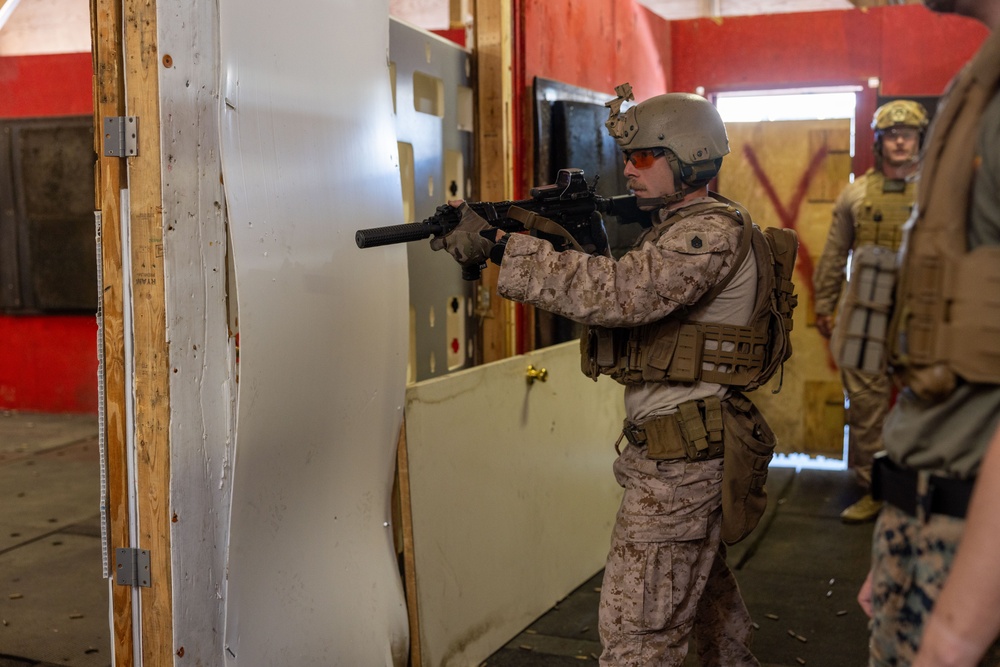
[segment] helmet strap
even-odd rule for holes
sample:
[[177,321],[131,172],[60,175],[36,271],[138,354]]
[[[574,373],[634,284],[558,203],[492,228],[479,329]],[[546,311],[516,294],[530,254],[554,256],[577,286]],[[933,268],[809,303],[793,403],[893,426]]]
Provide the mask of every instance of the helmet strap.
[[688,193],[683,190],[671,194],[653,198],[636,198],[635,202],[637,206],[641,208],[645,207],[650,208],[661,208],[681,201]]

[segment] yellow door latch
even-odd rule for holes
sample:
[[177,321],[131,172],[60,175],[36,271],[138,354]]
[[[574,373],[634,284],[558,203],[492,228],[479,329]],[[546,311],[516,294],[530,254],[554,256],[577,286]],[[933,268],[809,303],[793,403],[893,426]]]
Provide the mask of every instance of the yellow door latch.
[[526,374],[528,384],[533,384],[536,379],[543,382],[547,381],[548,371],[544,368],[540,369],[536,369],[533,365],[529,365]]

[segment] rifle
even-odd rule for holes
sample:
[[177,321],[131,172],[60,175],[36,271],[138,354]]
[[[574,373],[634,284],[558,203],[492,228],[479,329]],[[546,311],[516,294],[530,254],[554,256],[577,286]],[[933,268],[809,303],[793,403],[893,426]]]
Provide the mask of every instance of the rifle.
[[[533,234],[549,240],[558,251],[574,248],[597,254],[605,253],[608,240],[600,213],[616,216],[621,224],[635,223],[650,224],[650,212],[638,209],[635,195],[623,195],[606,198],[595,194],[597,177],[589,186],[581,169],[560,169],[555,183],[536,187],[530,190],[530,199],[498,202],[467,202],[468,206],[493,226],[508,232],[526,231],[526,227],[521,221],[508,216],[511,208],[515,207],[553,221],[570,234],[572,239],[554,234],[548,229],[531,229]],[[446,234],[459,224],[461,216],[460,210],[447,204],[437,207],[433,215],[418,223],[410,223],[358,230],[356,234],[356,244],[360,249],[415,241]],[[481,267],[463,267],[463,277],[469,281],[479,278]]]

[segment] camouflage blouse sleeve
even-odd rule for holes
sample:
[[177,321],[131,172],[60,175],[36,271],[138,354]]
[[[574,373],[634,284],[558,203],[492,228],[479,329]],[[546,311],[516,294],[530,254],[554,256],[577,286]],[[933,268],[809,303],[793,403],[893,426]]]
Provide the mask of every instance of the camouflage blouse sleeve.
[[820,315],[830,315],[835,311],[846,276],[846,264],[854,242],[855,208],[863,197],[865,190],[862,178],[847,186],[838,197],[834,205],[832,220],[820,259],[815,270],[813,281],[815,292],[815,312]]
[[631,327],[662,319],[679,308],[692,305],[727,274],[739,245],[741,229],[729,218],[715,213],[681,219],[660,235],[655,242],[646,242],[628,252],[618,260],[571,251],[558,252],[546,241],[524,235],[515,235],[508,240],[498,282],[500,296],[531,305],[581,323],[609,327]]

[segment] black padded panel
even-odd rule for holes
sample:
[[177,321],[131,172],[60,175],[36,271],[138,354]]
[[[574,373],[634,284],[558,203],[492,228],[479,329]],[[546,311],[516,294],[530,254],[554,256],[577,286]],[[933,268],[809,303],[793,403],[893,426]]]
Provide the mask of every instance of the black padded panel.
[[[9,121],[11,164],[9,189],[13,194],[14,220],[4,220],[4,239],[12,234],[17,238],[16,261],[20,286],[17,300],[7,296],[4,305],[8,309],[19,304],[21,309],[29,311],[68,311],[97,310],[97,277],[94,214],[95,201],[94,170],[95,159],[92,123],[88,117],[18,121]],[[5,251],[0,259],[6,266],[12,260],[12,253]]]
[[[608,116],[608,108],[603,105],[614,97],[614,92],[603,93],[543,78],[534,78],[535,140],[535,184],[553,183],[559,168],[578,168],[583,170],[589,183],[598,175],[596,193],[606,197],[627,193],[621,155],[614,140],[608,134],[604,124]],[[579,335],[579,326],[566,319],[538,309],[536,313],[536,346],[541,347],[569,340]],[[613,256],[619,257],[629,249],[642,229],[638,224],[618,225],[615,218],[606,215],[605,223]]]

